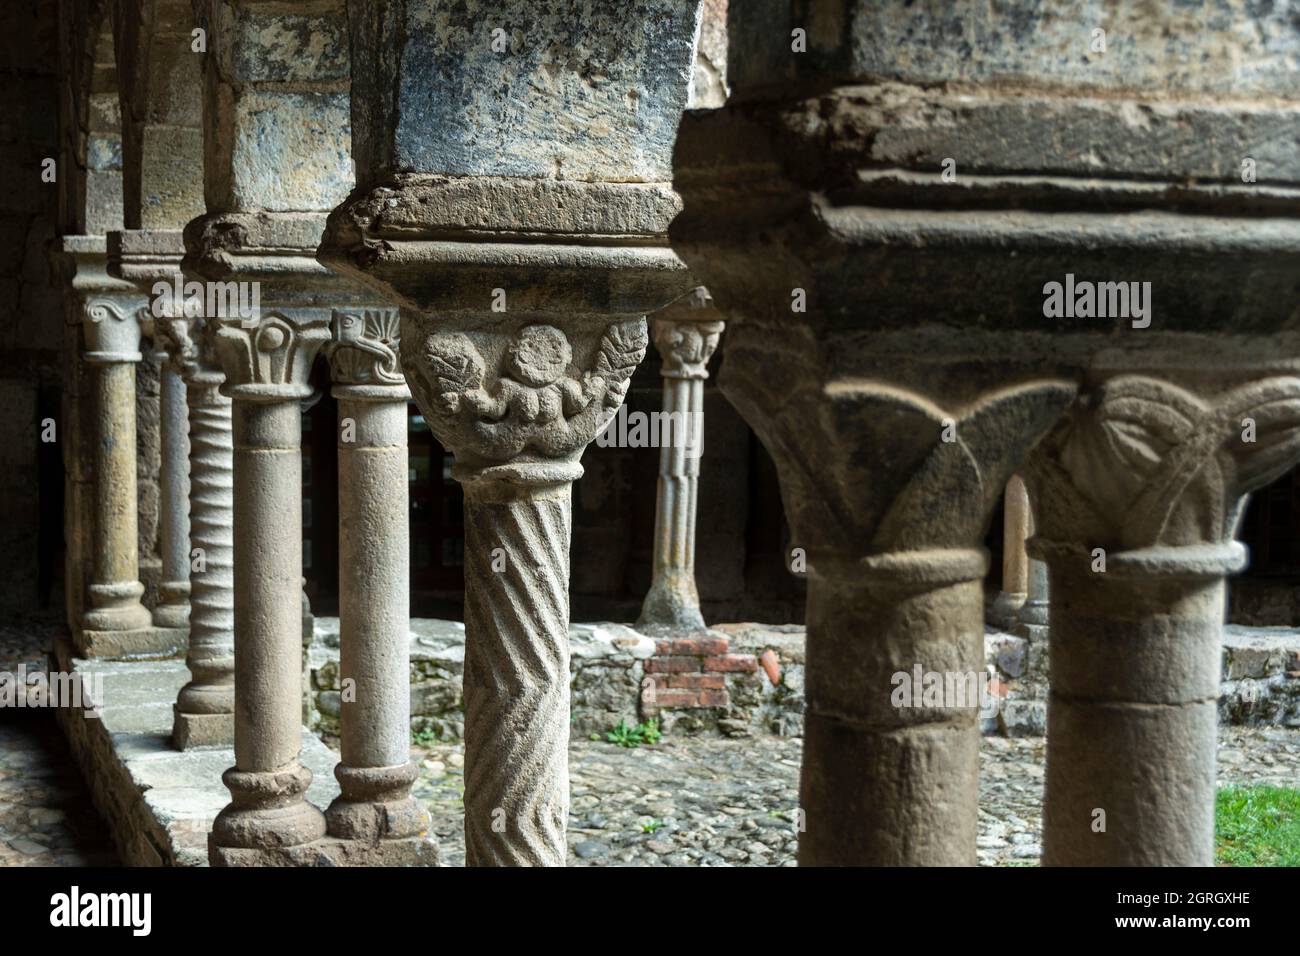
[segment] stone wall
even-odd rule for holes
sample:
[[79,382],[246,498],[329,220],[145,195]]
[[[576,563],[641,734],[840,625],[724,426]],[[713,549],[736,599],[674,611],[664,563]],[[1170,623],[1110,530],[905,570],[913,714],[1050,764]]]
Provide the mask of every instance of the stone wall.
[[[657,657],[657,641],[622,624],[571,624],[570,631],[572,714],[571,732],[576,735],[602,734],[622,722],[630,726],[654,718],[665,733],[719,732],[737,737],[757,732],[797,735],[802,730],[802,628],[731,625],[696,638],[694,674],[710,677],[710,695],[673,696],[673,688],[664,686],[664,672],[655,670],[655,661],[686,656]],[[461,622],[417,619],[411,620],[411,731],[445,741],[459,741],[464,733],[462,684],[465,632]],[[340,704],[338,618],[317,617],[314,641],[308,652],[309,674],[308,694],[313,730],[337,735]],[[646,707],[647,678],[654,680],[659,704]],[[721,654],[705,653],[717,644]]]
[[[655,639],[618,623],[571,624],[572,734],[602,734],[624,721],[629,727],[653,717],[667,734],[718,733],[729,736],[757,734],[803,735],[804,629],[801,625],[723,624],[689,638]],[[1300,727],[1300,629],[1252,628],[1229,625],[1225,630],[1219,712],[1221,723]],[[411,621],[411,730],[444,741],[459,741],[463,735],[462,679],[465,632],[460,622],[415,619]],[[1029,637],[989,629],[984,638],[989,690],[998,700],[995,714],[982,720],[983,733],[1010,736],[1042,736],[1046,725],[1048,643],[1041,631]],[[310,693],[314,729],[327,734],[338,734],[338,618],[320,617],[309,653]],[[654,680],[653,695],[647,695],[648,680]]]
[[0,614],[33,612],[43,605],[58,606],[57,586],[62,502],[62,477],[58,443],[41,443],[41,420],[59,418],[59,351],[62,346],[61,294],[52,280],[45,244],[54,236],[59,184],[41,182],[42,160],[58,156],[57,26],[52,4],[36,0],[11,0],[0,6],[0,177],[6,187],[0,193],[0,411],[0,581]]
[[[1300,729],[1300,630],[1289,628],[1260,628],[1226,625],[1222,645],[1222,671],[1218,706],[1220,723],[1284,726]],[[991,678],[991,692],[1001,700],[995,717],[984,719],[984,732],[1015,736],[1035,736],[1045,733],[1048,689],[1049,643],[1044,634],[1019,635],[990,630],[985,636],[985,655]]]

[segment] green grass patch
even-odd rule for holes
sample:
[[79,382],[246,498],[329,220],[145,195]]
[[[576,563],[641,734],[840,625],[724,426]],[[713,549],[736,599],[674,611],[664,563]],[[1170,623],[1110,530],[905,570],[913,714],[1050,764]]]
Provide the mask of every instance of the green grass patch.
[[1219,790],[1216,799],[1216,861],[1219,865],[1238,866],[1300,866],[1300,791],[1268,786],[1226,787]]

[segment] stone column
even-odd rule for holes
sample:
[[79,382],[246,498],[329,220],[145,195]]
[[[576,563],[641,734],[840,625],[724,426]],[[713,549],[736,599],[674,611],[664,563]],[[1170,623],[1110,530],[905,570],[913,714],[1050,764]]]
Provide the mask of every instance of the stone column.
[[186,662],[192,678],[180,691],[174,708],[173,743],[180,749],[203,746],[232,746],[234,739],[234,606],[232,402],[221,390],[224,378],[201,319],[167,318],[157,321],[186,386],[190,434],[190,542],[191,592],[190,636]]
[[161,455],[159,479],[162,576],[158,588],[158,600],[152,612],[153,623],[160,627],[188,629],[190,579],[188,429],[186,386],[161,322],[181,306],[174,292],[183,281],[178,270],[184,247],[180,230],[140,229],[111,232],[108,236],[110,274],[132,283],[150,298],[144,313],[143,330],[157,350],[160,370],[159,414]]
[[[722,109],[684,114],[674,154],[674,183],[685,205],[669,229],[673,247],[710,292],[727,322],[727,348],[719,385],[769,449],[778,468],[795,554],[808,570],[805,746],[801,779],[799,862],[804,865],[972,865],[976,859],[979,721],[983,686],[983,579],[989,558],[981,545],[991,513],[1025,456],[1067,407],[1078,387],[1052,363],[1050,345],[1019,341],[1015,322],[992,322],[972,304],[946,307],[970,281],[965,257],[949,248],[926,258],[946,237],[938,198],[918,217],[911,202],[894,203],[875,189],[876,154],[896,128],[897,115],[873,100],[873,78],[913,51],[901,43],[884,48],[863,38],[876,6],[845,0],[780,11],[733,4],[729,13],[731,97]],[[807,52],[791,51],[792,29],[808,37]],[[921,179],[897,188],[922,194]],[[907,113],[908,131],[923,120]]]
[[1031,637],[1036,639],[1045,636],[1049,618],[1049,594],[1050,590],[1048,569],[1044,562],[1031,556],[1028,561],[1027,574],[1027,594],[1019,614],[1020,627]]
[[[466,848],[470,865],[563,865],[566,858],[568,703],[568,562],[571,484],[581,473],[580,454],[615,413],[647,344],[644,317],[694,286],[663,240],[679,204],[670,184],[669,151],[690,84],[697,5],[655,0],[620,7],[619,18],[587,13],[557,18],[547,6],[515,0],[494,6],[489,17],[426,0],[399,4],[361,3],[352,5],[353,142],[358,188],[333,214],[318,256],[328,266],[370,285],[402,308],[402,364],[412,392],[437,438],[456,455],[455,476],[466,488]],[[619,56],[601,59],[599,84],[554,51],[617,49]],[[428,104],[418,123],[409,122],[408,103]],[[511,38],[504,54],[492,38],[502,29]]]
[[1024,545],[1030,534],[1031,515],[1027,492],[1020,476],[1013,476],[1007,484],[1003,500],[1004,512],[1002,550],[1002,587],[991,609],[990,622],[1004,630],[1013,630],[1018,623],[1020,609],[1025,604],[1029,588],[1029,559]]
[[[232,746],[234,729],[233,647],[232,456],[230,399],[219,392],[225,379],[210,343],[202,334],[205,286],[187,283],[179,269],[185,249],[182,233],[174,229],[139,229],[110,233],[111,271],[150,293],[151,322],[156,344],[164,350],[163,411],[163,490],[164,570],[175,569],[167,577],[185,582],[185,608],[189,637],[186,661],[192,679],[180,690],[174,709],[172,741],[176,747]],[[174,388],[179,383],[180,421],[168,421],[176,415]],[[179,450],[188,454],[188,462],[173,460]]]
[[453,475],[465,485],[466,656],[464,688],[466,716],[466,848],[470,865],[564,865],[568,802],[567,748],[569,727],[568,582],[572,482],[583,474],[577,458],[619,406],[647,343],[643,319],[616,322],[599,329],[554,315],[548,323],[514,320],[512,329],[487,335],[438,330],[430,321],[414,325],[416,338],[403,337],[403,361],[416,398],[440,441],[457,455]]
[[314,356],[329,337],[328,315],[316,309],[281,309],[249,326],[239,319],[209,319],[206,330],[227,377],[222,391],[233,400],[234,469],[235,727],[235,766],[223,775],[233,800],[215,819],[209,847],[214,865],[245,865],[275,862],[287,852],[325,836],[323,814],[303,798],[312,776],[298,760],[301,747],[301,663],[302,496],[300,401],[311,391],[307,381]]
[[[78,438],[80,453],[92,459],[93,492],[86,523],[93,529],[83,550],[90,557],[85,609],[73,638],[79,656],[98,657],[171,654],[184,643],[184,630],[157,627],[141,601],[145,589],[139,578],[136,436],[136,365],[141,359],[142,320],[147,312],[146,299],[132,285],[108,274],[107,240],[102,236],[65,236],[61,241],[61,262],[70,279],[69,309],[76,310],[85,346],[89,421],[81,421]],[[84,540],[85,527],[72,528],[72,538]]]
[[162,578],[158,586],[158,602],[152,612],[153,622],[160,627],[189,628],[190,566],[189,471],[188,464],[189,448],[186,385],[175,365],[160,346],[160,417],[161,421],[160,524],[162,560]]
[[701,287],[651,317],[653,338],[662,360],[664,427],[652,430],[662,441],[657,491],[653,575],[637,627],[661,626],[677,630],[703,629],[705,625],[700,609],[694,574],[695,534],[699,465],[703,450],[703,383],[707,376],[707,366],[724,326],[705,288]]
[[343,790],[326,812],[330,836],[378,848],[384,865],[437,865],[437,845],[425,835],[430,827],[427,811],[409,792],[418,772],[410,761],[409,558],[409,468],[407,444],[409,390],[398,363],[399,321],[396,309],[336,311],[329,359],[339,411],[339,588],[341,711],[341,759],[334,772]]
[[86,362],[93,367],[95,418],[93,422],[96,484],[93,579],[88,589],[90,605],[82,621],[86,632],[117,632],[142,630],[150,625],[151,617],[140,601],[145,589],[139,580],[137,543],[135,363],[141,361],[139,303],[101,298],[85,302]]
[[1300,457],[1300,376],[1264,374],[1252,381],[1205,370],[1159,378],[1126,372],[1100,382],[1072,411],[1066,423],[1032,456],[1026,474],[1040,507],[1032,552],[1047,562],[1052,582],[1050,688],[1043,863],[1051,865],[1213,866],[1214,856],[1215,760],[1221,635],[1225,612],[1225,576],[1246,566],[1246,550],[1233,538],[1247,492],[1280,476]]
[[943,380],[933,368],[914,368],[901,354],[888,357],[894,376],[874,379],[861,373],[880,357],[870,345],[854,356],[847,338],[834,338],[822,353],[825,328],[812,336],[791,328],[746,321],[744,304],[729,314],[728,351],[721,386],[775,456],[797,550],[808,569],[805,743],[801,781],[800,865],[973,865],[977,837],[979,712],[983,702],[983,586],[989,556],[979,545],[990,514],[1021,457],[1069,403],[1073,386],[1048,380],[1024,383],[974,396],[961,405],[942,405],[921,390],[921,380]]

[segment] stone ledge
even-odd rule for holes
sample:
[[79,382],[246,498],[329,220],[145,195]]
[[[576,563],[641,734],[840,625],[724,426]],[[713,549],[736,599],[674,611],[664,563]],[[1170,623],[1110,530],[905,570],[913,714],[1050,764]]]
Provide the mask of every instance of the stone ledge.
[[105,659],[126,658],[167,658],[185,650],[188,643],[188,628],[171,628],[152,626],[124,631],[79,630],[77,637],[77,652],[87,658]]
[[[79,674],[90,699],[79,708],[60,708],[56,712],[92,798],[113,835],[124,865],[206,866],[208,834],[214,819],[230,798],[220,775],[235,762],[232,748],[213,748],[178,751],[171,745],[172,703],[190,675],[182,660],[130,661],[87,660],[73,657],[67,641],[56,642],[55,659],[60,670]],[[302,760],[314,776],[307,798],[324,809],[340,791],[332,771],[338,757],[313,734],[304,729]],[[98,708],[99,718],[86,716],[89,708]]]

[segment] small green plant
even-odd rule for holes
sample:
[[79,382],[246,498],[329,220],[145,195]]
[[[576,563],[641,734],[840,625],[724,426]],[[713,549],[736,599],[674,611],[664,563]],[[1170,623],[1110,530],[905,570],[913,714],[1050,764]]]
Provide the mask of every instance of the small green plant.
[[642,820],[641,825],[642,833],[653,834],[666,825],[661,821],[652,819]]
[[1300,791],[1268,786],[1238,787],[1223,787],[1217,792],[1216,811],[1217,861],[1219,865],[1240,866],[1300,866]]
[[605,738],[607,742],[627,748],[634,748],[642,744],[652,745],[658,742],[662,735],[658,728],[657,719],[653,719],[630,728],[625,720],[621,719],[618,725],[606,733]]
[[412,738],[414,743],[419,746],[429,746],[438,740],[437,734],[433,731],[429,729],[423,729],[413,733]]

